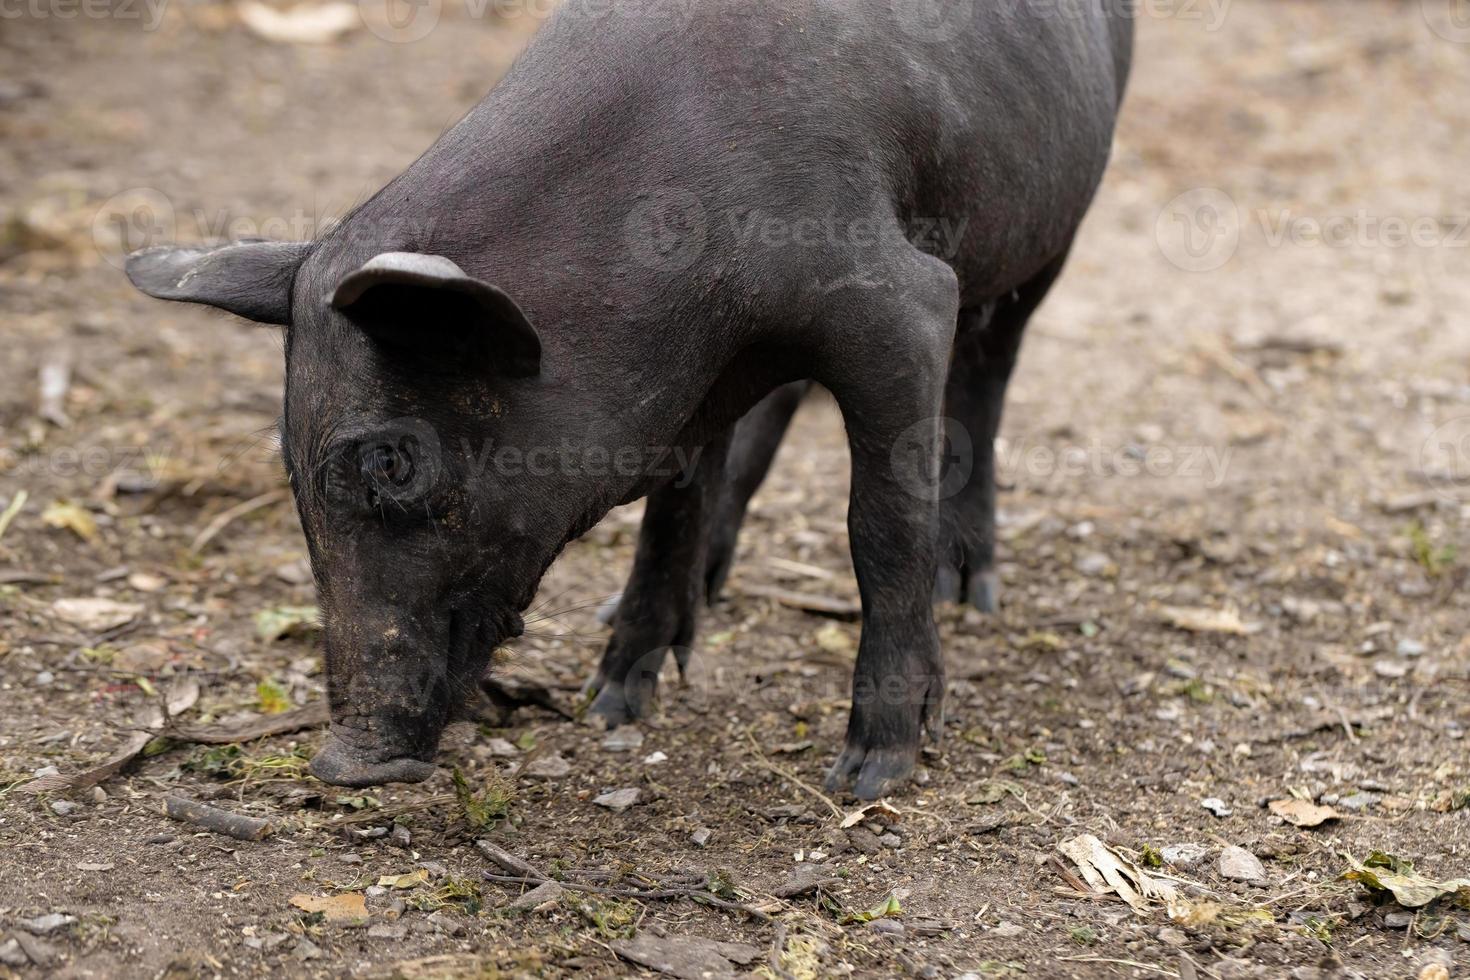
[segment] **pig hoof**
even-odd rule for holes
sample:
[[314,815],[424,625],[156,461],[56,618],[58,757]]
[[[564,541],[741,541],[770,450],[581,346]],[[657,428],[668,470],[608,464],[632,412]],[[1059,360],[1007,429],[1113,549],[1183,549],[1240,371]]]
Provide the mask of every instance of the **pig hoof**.
[[861,800],[874,800],[894,792],[904,784],[913,771],[917,754],[917,746],[904,747],[867,748],[849,743],[827,774],[825,785],[828,792],[839,792],[856,776],[852,794]]
[[312,775],[324,782],[335,785],[358,788],[396,782],[408,783],[421,782],[429,778],[436,770],[435,764],[411,757],[403,757],[377,762],[356,752],[343,741],[334,738],[313,758],[310,768]]
[[938,603],[948,602],[957,604],[967,602],[983,613],[991,614],[997,612],[999,586],[997,574],[993,568],[967,574],[959,568],[943,563],[937,570],[933,592],[933,602]]
[[623,684],[619,682],[610,682],[601,687],[588,709],[588,715],[602,720],[608,729],[633,722],[643,714],[643,704],[631,702]]

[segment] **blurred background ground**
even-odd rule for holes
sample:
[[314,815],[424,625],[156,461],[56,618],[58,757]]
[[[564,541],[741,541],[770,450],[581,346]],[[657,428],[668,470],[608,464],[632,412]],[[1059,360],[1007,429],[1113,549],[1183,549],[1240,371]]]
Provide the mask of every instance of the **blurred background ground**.
[[[357,19],[274,17],[246,4],[195,2],[63,18],[56,3],[0,19],[0,447],[0,750],[0,970],[68,976],[317,975],[625,975],[701,948],[713,974],[912,976],[1444,977],[1470,963],[1470,912],[1447,900],[1411,911],[1338,876],[1379,849],[1436,881],[1470,877],[1470,648],[1464,594],[1470,497],[1470,185],[1470,38],[1447,3],[1238,1],[1141,17],[1136,69],[1110,173],[1061,284],[1033,322],[1003,428],[1002,614],[940,611],[950,678],[948,735],[892,818],[873,813],[846,830],[813,786],[841,741],[857,626],[773,601],[770,588],[850,601],[841,420],[821,396],[806,405],[753,511],[728,600],[706,619],[692,685],[666,689],[661,713],[632,746],[536,706],[446,738],[441,775],[422,785],[346,794],[303,775],[320,734],[310,729],[226,748],[157,740],[126,773],[68,795],[26,792],[37,772],[87,770],[125,745],[161,696],[197,694],[186,719],[227,724],[318,702],[322,687],[303,546],[272,444],[282,371],[277,334],[135,295],[113,263],[122,250],[156,240],[309,235],[398,172],[500,75],[539,21],[445,4],[426,37],[393,44]],[[604,642],[593,609],[622,584],[637,524],[635,506],[570,547],[545,584],[533,633],[515,644],[507,671],[568,708]],[[486,882],[481,837],[530,860],[541,872],[628,889],[676,873],[747,909],[574,891],[533,910],[506,909],[520,889]],[[1169,911],[1079,893],[1078,867],[1055,847],[1088,833],[1175,883],[1188,906]],[[277,834],[256,844],[198,832],[161,814],[170,791],[271,820]],[[294,896],[362,898],[366,920],[342,922],[291,904]],[[826,885],[779,900],[795,870]],[[639,790],[624,811],[594,801],[616,789]],[[450,783],[457,767],[474,797],[467,808]]]

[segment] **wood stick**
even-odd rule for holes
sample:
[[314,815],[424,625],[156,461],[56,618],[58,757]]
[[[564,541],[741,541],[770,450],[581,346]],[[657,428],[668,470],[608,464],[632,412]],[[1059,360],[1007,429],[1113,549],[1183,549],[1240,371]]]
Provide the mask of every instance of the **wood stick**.
[[477,848],[494,864],[511,874],[527,878],[539,878],[543,877],[539,871],[526,860],[496,845],[489,840],[481,839],[476,841]]
[[274,832],[268,821],[233,813],[173,795],[166,795],[165,800],[166,813],[170,818],[243,841],[259,841]]

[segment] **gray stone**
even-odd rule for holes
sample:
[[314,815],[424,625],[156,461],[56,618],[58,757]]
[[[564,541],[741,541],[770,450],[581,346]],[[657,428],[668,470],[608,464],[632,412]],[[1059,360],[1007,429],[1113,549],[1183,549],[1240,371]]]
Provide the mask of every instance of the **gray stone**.
[[81,809],[79,804],[65,800],[56,800],[51,802],[50,809],[59,816],[69,816]]
[[1160,853],[1165,863],[1173,867],[1189,869],[1196,867],[1205,861],[1209,854],[1209,848],[1204,845],[1193,843],[1184,843],[1165,846]]
[[712,836],[712,831],[708,828],[698,828],[691,836],[691,840],[694,845],[702,848],[707,845]]
[[1391,929],[1406,929],[1412,922],[1414,918],[1414,913],[1403,911],[1385,913],[1383,921],[1384,927]]
[[21,968],[29,965],[30,961],[16,940],[12,939],[0,945],[0,963],[10,967]]
[[1219,860],[1220,873],[1227,879],[1252,883],[1264,882],[1266,875],[1264,866],[1256,856],[1243,848],[1233,845],[1222,850]]
[[892,849],[896,849],[902,846],[902,839],[896,834],[890,832],[879,836],[878,841],[881,846]]
[[551,754],[534,759],[526,765],[522,773],[526,778],[548,780],[557,779],[567,776],[571,771],[571,764],[559,754]]
[[405,938],[409,932],[406,925],[399,923],[378,923],[368,927],[367,934],[370,938],[398,940]]
[[594,804],[620,813],[625,811],[637,803],[640,795],[640,790],[636,788],[624,788],[604,793],[593,799]]
[[73,916],[61,913],[53,913],[27,920],[20,920],[18,924],[23,928],[36,935],[47,935],[75,923],[77,919]]
[[1356,811],[1365,809],[1378,803],[1380,799],[1378,795],[1365,792],[1358,792],[1340,799],[1337,804],[1340,808]]
[[871,920],[867,925],[868,929],[873,932],[884,935],[901,936],[906,932],[904,925],[897,920],[885,918]]
[[518,912],[527,912],[538,908],[549,902],[555,902],[561,898],[566,890],[558,883],[550,880],[519,896],[504,907],[507,911]]

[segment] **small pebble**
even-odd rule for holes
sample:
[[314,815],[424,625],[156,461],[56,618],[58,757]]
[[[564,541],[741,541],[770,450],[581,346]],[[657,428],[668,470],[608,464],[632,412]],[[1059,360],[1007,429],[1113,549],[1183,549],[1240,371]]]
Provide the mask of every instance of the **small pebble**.
[[91,795],[94,803],[99,804],[106,802],[108,796],[105,790],[100,786],[94,786]]
[[1160,853],[1165,863],[1173,867],[1189,869],[1198,866],[1208,857],[1209,850],[1206,846],[1195,843],[1184,843],[1165,846]]
[[35,675],[34,683],[38,686],[43,687],[51,685],[55,679],[54,674],[49,671],[41,671]]
[[320,948],[305,937],[298,939],[292,953],[295,958],[302,961],[321,958],[324,954]]
[[712,831],[708,828],[699,828],[691,834],[691,840],[694,845],[702,848],[707,845],[712,836]]
[[490,738],[486,744],[491,756],[505,758],[515,757],[520,754],[519,750],[507,740],[502,738]]
[[406,925],[399,923],[379,923],[368,927],[367,934],[370,938],[389,939],[404,939],[408,933],[408,929]]
[[1219,859],[1219,869],[1223,877],[1232,880],[1253,883],[1264,882],[1266,875],[1265,869],[1260,859],[1240,846],[1230,846],[1223,850]]
[[1189,939],[1185,933],[1178,929],[1173,927],[1162,927],[1157,934],[1157,938],[1166,945],[1178,948],[1185,946],[1189,943]]
[[890,832],[882,835],[877,839],[881,846],[892,849],[896,849],[902,846],[902,839],[897,835]]
[[29,932],[36,935],[48,935],[73,924],[78,920],[73,916],[61,913],[53,913],[27,920],[19,920],[18,924]]
[[50,807],[54,813],[60,816],[68,816],[80,809],[80,805],[70,801],[62,800],[56,800],[51,802]]
[[1337,806],[1346,809],[1356,811],[1365,809],[1379,802],[1380,797],[1372,793],[1358,792],[1342,798],[1337,802]]
[[637,803],[641,792],[638,788],[624,788],[604,793],[594,798],[594,804],[620,813],[625,811]]
[[29,957],[24,952],[16,940],[12,939],[0,945],[0,964],[15,968],[22,968],[30,965]]
[[873,932],[884,935],[901,936],[905,934],[905,927],[901,922],[887,918],[872,919],[868,924],[868,929]]
[[1389,912],[1384,915],[1384,927],[1391,929],[1406,929],[1412,922],[1414,917],[1413,913],[1402,911]]
[[1427,650],[1426,646],[1421,642],[1413,639],[1405,638],[1399,641],[1396,648],[1396,652],[1401,656],[1410,658],[1422,656]]
[[1218,798],[1212,797],[1201,800],[1201,806],[1217,817],[1223,818],[1231,816],[1233,811],[1224,801]]
[[655,751],[647,756],[642,760],[644,765],[655,765],[667,761],[668,757],[663,751]]
[[550,780],[565,777],[571,772],[571,763],[559,754],[552,754],[534,759],[524,767],[523,774],[526,778]]
[[175,841],[176,837],[170,834],[156,834],[149,837],[145,840],[145,844],[150,845],[162,845],[171,843]]

